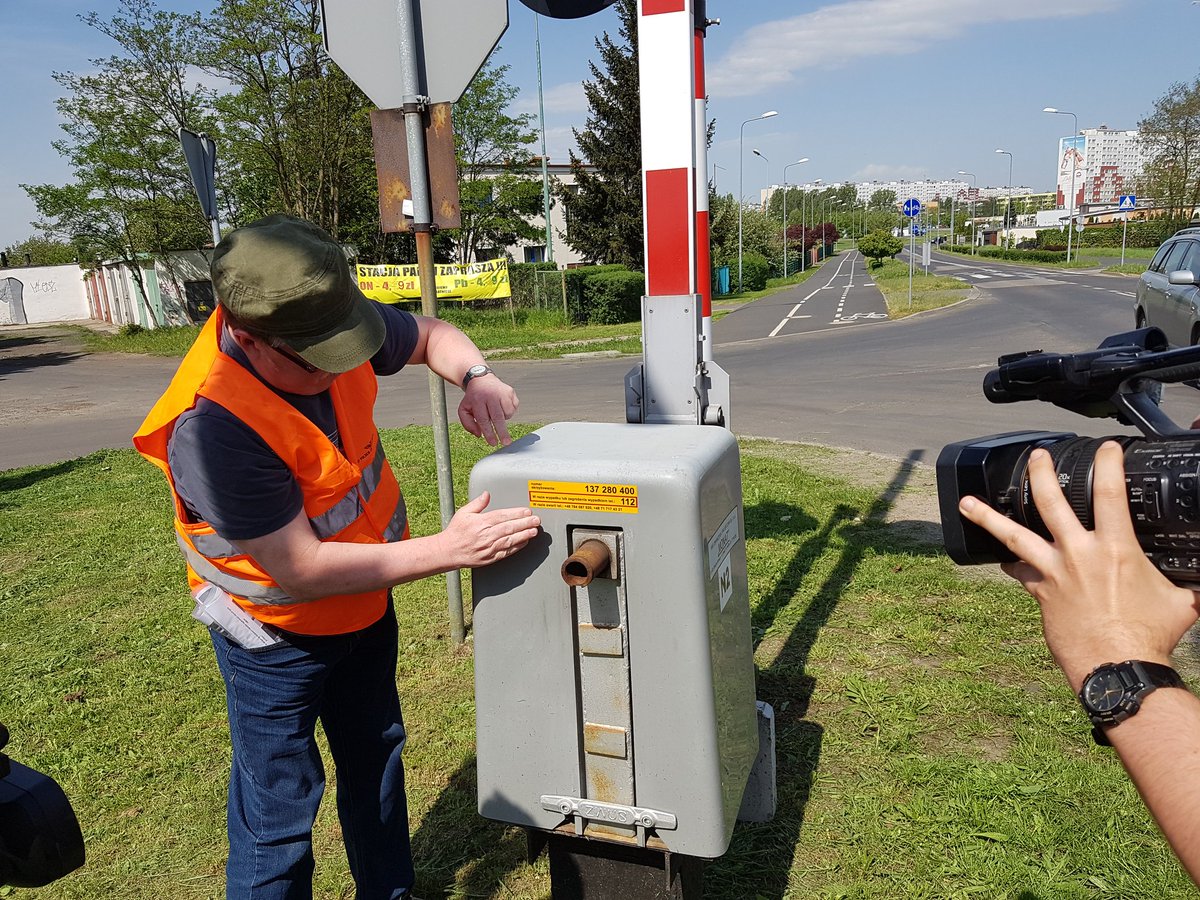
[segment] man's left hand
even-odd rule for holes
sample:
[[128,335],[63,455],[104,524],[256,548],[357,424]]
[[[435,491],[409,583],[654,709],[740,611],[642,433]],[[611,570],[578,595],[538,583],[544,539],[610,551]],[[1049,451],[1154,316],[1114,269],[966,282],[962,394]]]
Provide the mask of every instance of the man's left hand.
[[482,438],[491,446],[508,445],[513,442],[505,423],[517,412],[519,402],[515,390],[492,373],[484,376],[473,378],[468,384],[458,410],[460,422],[469,433]]

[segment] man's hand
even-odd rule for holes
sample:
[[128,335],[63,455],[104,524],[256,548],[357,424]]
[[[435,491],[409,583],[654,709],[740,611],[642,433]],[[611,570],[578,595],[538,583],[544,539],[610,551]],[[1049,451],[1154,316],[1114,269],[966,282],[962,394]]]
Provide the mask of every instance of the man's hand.
[[449,558],[455,560],[456,567],[469,568],[486,565],[508,557],[524,547],[539,532],[540,520],[529,508],[510,508],[487,510],[491,495],[485,491],[459,509],[439,537],[447,542]]
[[1053,544],[994,510],[977,498],[965,497],[958,506],[964,516],[1003,542],[1022,561],[1003,564],[1003,568],[1040,602],[1046,643],[1076,691],[1089,671],[1102,663],[1136,659],[1167,663],[1171,652],[1198,615],[1197,599],[1192,591],[1173,585],[1145,556],[1135,536],[1128,506],[1121,447],[1111,440],[1100,447],[1094,462],[1093,506],[1096,526],[1094,532],[1084,529],[1062,492],[1049,453],[1040,448],[1031,455],[1029,470],[1034,502],[1053,539]]
[[490,446],[507,445],[513,443],[505,422],[516,413],[519,403],[515,390],[492,373],[471,379],[466,388],[458,409],[460,422],[468,432],[487,441]]

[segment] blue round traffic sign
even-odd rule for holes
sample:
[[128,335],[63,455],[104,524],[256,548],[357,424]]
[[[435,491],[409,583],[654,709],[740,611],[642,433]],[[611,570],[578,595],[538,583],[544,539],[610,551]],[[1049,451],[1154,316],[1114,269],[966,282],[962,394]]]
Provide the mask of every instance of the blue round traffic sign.
[[906,200],[903,206],[903,212],[908,217],[915,217],[920,214],[921,208],[921,204],[919,200],[915,198],[911,198]]

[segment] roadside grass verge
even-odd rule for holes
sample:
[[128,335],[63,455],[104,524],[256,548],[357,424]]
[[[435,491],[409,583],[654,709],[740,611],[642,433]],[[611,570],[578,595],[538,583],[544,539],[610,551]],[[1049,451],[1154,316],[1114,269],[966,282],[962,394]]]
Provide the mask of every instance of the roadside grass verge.
[[916,313],[944,307],[960,301],[969,294],[970,287],[957,279],[945,276],[926,275],[919,267],[913,271],[911,304],[909,297],[909,268],[905,261],[892,258],[883,260],[880,266],[869,265],[868,271],[884,296],[890,319],[900,319]]
[[[553,359],[580,353],[606,352],[624,355],[636,355],[642,353],[641,322],[610,325],[571,325],[559,310],[517,309],[479,309],[442,305],[438,315],[467,333],[488,359]],[[155,329],[134,329],[111,335],[78,325],[75,329],[89,351],[138,353],[182,358],[199,334],[200,326],[180,326]],[[714,298],[714,303],[731,304],[746,303],[805,282],[820,266],[779,278],[770,279],[763,290],[731,293]],[[729,313],[727,309],[714,311],[714,321]]]
[[[444,305],[439,310],[440,317],[458,326],[469,335],[486,355],[502,355],[511,358],[552,358],[593,345],[609,344],[626,352],[640,352],[640,322],[612,325],[570,325],[558,310],[508,309],[475,310]],[[179,326],[169,328],[136,330],[132,333],[107,334],[82,327],[77,329],[87,348],[94,352],[127,352],[182,357],[200,332],[200,326]],[[555,347],[561,345],[561,352],[555,352]],[[639,349],[628,350],[635,343]]]
[[[759,696],[776,709],[779,812],[770,824],[737,827],[729,853],[706,869],[706,896],[715,900],[878,900],[986,897],[992,900],[1172,899],[1195,895],[1110,751],[1092,745],[1084,718],[1041,643],[1036,605],[1009,581],[965,574],[907,528],[882,521],[894,498],[930,488],[902,464],[880,464],[872,475],[854,454],[748,440],[743,443],[744,510]],[[229,755],[222,686],[204,630],[192,621],[163,478],[131,451],[105,451],[58,464],[0,472],[0,695],[13,758],[54,775],[73,799],[88,842],[86,868],[36,893],[39,898],[183,899],[223,897],[224,801]],[[448,644],[444,579],[436,578],[395,591],[400,628],[399,684],[410,738],[405,755],[420,897],[544,900],[549,892],[546,859],[527,865],[522,832],[480,819],[475,812],[474,719],[471,647]],[[437,529],[436,473],[429,428],[386,430],[383,441],[406,493],[415,535]],[[316,897],[349,898],[353,892],[329,796],[316,822]],[[455,426],[450,435],[460,502],[470,468],[487,448]]]
[[[747,303],[776,293],[787,288],[803,283],[813,276],[822,266],[826,260],[814,266],[807,266],[803,272],[793,271],[785,278],[781,276],[769,279],[763,289],[755,291],[734,291],[727,294],[719,295],[713,294],[713,304]],[[789,268],[794,265],[799,266],[799,259],[789,259]],[[731,284],[736,280],[736,269],[731,274]],[[718,314],[714,311],[714,318],[720,318]]]

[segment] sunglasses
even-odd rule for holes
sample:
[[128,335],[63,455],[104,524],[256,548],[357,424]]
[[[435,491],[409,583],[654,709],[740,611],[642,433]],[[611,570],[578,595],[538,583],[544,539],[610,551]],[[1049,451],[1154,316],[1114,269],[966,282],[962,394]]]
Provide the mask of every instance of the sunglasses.
[[309,374],[313,374],[322,371],[320,368],[312,365],[288,348],[267,343],[268,347],[280,355],[286,358]]

